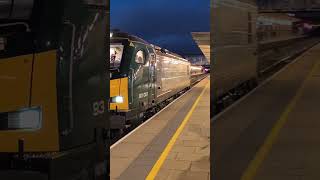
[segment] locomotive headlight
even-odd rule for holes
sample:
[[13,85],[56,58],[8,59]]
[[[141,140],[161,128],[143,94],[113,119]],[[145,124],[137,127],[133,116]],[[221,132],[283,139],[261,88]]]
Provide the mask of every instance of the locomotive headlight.
[[124,102],[124,98],[121,96],[114,96],[116,97],[112,97],[112,103],[123,103]]
[[28,108],[19,110],[14,112],[0,113],[0,119],[5,120],[1,123],[0,128],[2,130],[19,130],[23,129],[28,130],[36,130],[41,128],[42,115],[41,110],[39,107],[31,107],[33,108]]

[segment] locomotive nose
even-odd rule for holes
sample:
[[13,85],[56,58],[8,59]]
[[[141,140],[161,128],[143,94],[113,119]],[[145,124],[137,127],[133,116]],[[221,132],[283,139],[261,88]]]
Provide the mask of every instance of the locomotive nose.
[[122,78],[110,80],[110,96],[111,100],[110,105],[110,110],[116,110],[125,111],[129,109],[128,96],[128,78],[126,77],[127,78]]

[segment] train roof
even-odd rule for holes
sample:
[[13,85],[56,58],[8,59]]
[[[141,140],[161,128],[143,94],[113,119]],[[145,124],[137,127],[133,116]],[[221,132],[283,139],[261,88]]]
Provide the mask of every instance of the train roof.
[[161,56],[164,56],[173,57],[177,59],[179,59],[183,61],[189,62],[188,60],[184,58],[180,55],[169,51],[170,50],[164,49],[159,48],[161,47],[155,46],[154,47],[154,48],[157,54]]
[[149,45],[151,44],[146,41],[138,37],[125,32],[115,31],[110,31],[110,37],[111,39],[115,38],[113,39],[119,38],[123,38],[133,41],[139,42],[145,44]]
[[176,56],[182,58],[183,58],[181,55],[174,53],[168,50],[155,45],[153,45],[154,49],[160,53],[167,54],[172,54],[170,55]]
[[116,38],[123,39],[127,39],[133,41],[138,42],[151,46],[155,50],[157,54],[166,56],[170,56],[178,58],[185,61],[188,61],[181,56],[168,50],[155,45],[151,44],[144,40],[138,37],[125,32],[123,32],[116,30],[111,30],[110,33],[110,39],[118,39]]

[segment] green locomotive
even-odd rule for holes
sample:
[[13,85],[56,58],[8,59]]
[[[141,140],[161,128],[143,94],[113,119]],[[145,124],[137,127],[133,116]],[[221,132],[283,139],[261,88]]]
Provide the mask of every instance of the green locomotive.
[[[121,32],[115,31],[110,33],[110,71],[111,75],[110,86],[110,111],[112,112],[110,125],[111,129],[125,129],[126,126],[135,125],[139,124],[149,112],[155,112],[158,108],[162,106],[165,101],[185,90],[190,88],[191,84],[191,65],[189,61],[174,53],[151,44],[135,36]],[[200,76],[196,72],[195,75]]]

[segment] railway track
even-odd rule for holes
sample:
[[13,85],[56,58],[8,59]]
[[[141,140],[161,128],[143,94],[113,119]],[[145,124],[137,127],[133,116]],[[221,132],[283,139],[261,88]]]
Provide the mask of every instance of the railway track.
[[[270,48],[262,52],[259,52],[258,59],[258,84],[260,84],[277,72],[283,68],[303,53],[312,47],[320,42],[320,38],[309,38],[293,43],[283,44],[283,46],[278,46],[275,48]],[[240,94],[237,94],[231,93],[223,97],[222,100],[223,101],[221,106],[214,116],[215,116],[222,112],[254,89],[254,86],[249,88]]]
[[[307,38],[309,39],[300,40],[294,43],[288,44],[281,47],[273,48],[271,48],[267,50],[269,52],[262,52],[260,56],[259,54],[258,60],[259,64],[258,63],[259,75],[259,81],[261,82],[272,75],[277,72],[297,57],[312,47],[320,42],[320,38]],[[269,54],[272,53],[273,51],[273,54]]]

